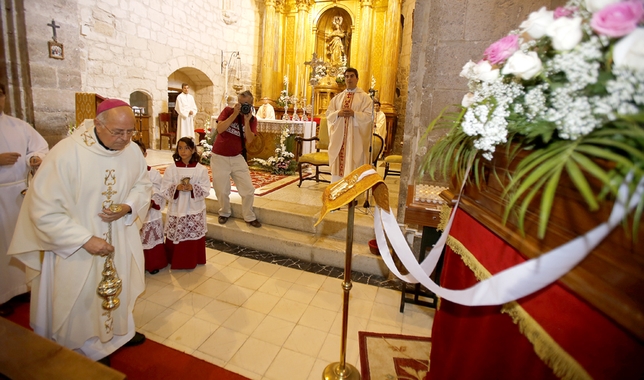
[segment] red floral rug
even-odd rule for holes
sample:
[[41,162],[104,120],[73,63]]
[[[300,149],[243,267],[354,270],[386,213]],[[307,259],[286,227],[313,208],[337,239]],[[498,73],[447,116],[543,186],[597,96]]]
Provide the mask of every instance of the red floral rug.
[[[251,178],[255,192],[255,196],[263,196],[288,185],[296,181],[299,181],[299,175],[277,175],[264,171],[255,170],[251,169]],[[159,165],[153,167],[163,174],[168,165]],[[237,189],[232,179],[231,178],[231,190],[237,193]],[[212,184],[212,178],[211,167],[205,166],[207,167],[211,182]],[[306,174],[305,177],[307,177],[311,174]]]
[[393,379],[424,380],[428,378],[429,368],[429,360],[431,348],[431,338],[425,337],[378,333],[359,331],[359,341],[361,372],[361,380],[380,379]]

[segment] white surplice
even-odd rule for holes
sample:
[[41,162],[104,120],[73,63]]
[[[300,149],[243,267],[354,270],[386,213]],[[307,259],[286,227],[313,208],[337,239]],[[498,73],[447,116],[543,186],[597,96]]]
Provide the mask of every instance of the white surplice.
[[[191,94],[186,94],[182,93],[177,96],[175,106],[175,110],[178,114],[177,141],[183,137],[189,137],[193,139],[195,138],[194,125],[194,118],[198,111],[194,98]],[[194,114],[189,115],[191,110]]]
[[0,153],[15,152],[22,154],[14,165],[6,165],[0,166],[0,304],[4,303],[13,297],[28,291],[24,265],[14,258],[9,257],[7,253],[14,229],[23,200],[21,192],[27,188],[27,178],[31,168],[28,163],[33,156],[44,158],[48,151],[48,144],[40,134],[32,127],[22,120],[0,113]]
[[148,172],[153,188],[153,192],[151,200],[161,208],[158,210],[152,207],[149,208],[141,230],[142,244],[144,249],[151,249],[164,242],[162,211],[165,207],[166,201],[161,192],[162,177],[158,170],[154,168],[150,168]]
[[[24,262],[28,268],[28,279],[33,279],[30,323],[35,332],[66,347],[80,352],[94,360],[104,358],[134,337],[135,329],[132,311],[137,297],[144,291],[144,259],[139,230],[147,212],[152,191],[145,160],[138,146],[130,144],[120,151],[109,150],[98,144],[92,120],[88,120],[69,137],[54,146],[41,165],[28,192],[19,216],[9,253]],[[89,254],[82,246],[93,236],[105,238],[108,231],[108,223],[103,222],[98,216],[110,194],[113,203],[128,204],[132,209],[131,213],[112,223],[112,244],[115,248],[114,263],[122,284],[119,307],[111,312],[113,323],[111,332],[106,327],[107,316],[101,305],[103,300],[97,293],[97,287],[101,279],[105,258]]]
[[[372,100],[368,94],[360,88],[356,88],[350,108],[354,111],[354,117],[343,117],[338,115],[342,109],[348,90],[342,92],[334,97],[330,102],[326,112],[329,134],[329,143],[328,152],[332,178],[332,182],[336,182],[370,160],[368,159],[372,130]],[[341,171],[339,156],[344,141],[345,162],[343,171]],[[345,122],[347,125],[345,137]]]
[[[168,166],[164,174],[161,189],[161,195],[165,197],[168,202],[166,221],[164,231],[168,239],[172,240],[175,244],[189,240],[197,240],[205,236],[207,229],[205,198],[209,195],[211,184],[209,175],[206,167],[198,162],[195,167],[178,167],[176,163]],[[193,187],[192,192],[180,191],[175,199],[176,187],[184,178],[188,178]]]
[[[375,131],[376,134],[380,135],[383,139],[384,142],[386,142],[387,133],[386,116],[383,111],[379,111],[376,113],[375,122],[376,126]],[[384,145],[383,148],[384,150]]]

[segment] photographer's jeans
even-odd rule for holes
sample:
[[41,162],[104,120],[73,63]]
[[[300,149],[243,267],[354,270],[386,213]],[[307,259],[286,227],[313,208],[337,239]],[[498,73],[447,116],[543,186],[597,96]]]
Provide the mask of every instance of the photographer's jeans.
[[247,163],[241,155],[230,157],[219,155],[212,153],[210,162],[215,193],[220,205],[219,216],[230,217],[232,213],[230,202],[230,197],[231,187],[230,178],[232,178],[242,199],[242,214],[243,218],[247,223],[257,219],[253,211],[254,193],[255,190],[252,184],[249,167]]

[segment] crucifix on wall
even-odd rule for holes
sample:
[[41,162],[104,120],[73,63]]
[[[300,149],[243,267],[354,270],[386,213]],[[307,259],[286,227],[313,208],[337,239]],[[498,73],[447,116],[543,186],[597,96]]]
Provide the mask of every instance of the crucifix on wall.
[[52,19],[51,23],[47,24],[47,26],[51,27],[53,35],[52,37],[52,41],[48,41],[49,57],[51,58],[63,60],[64,58],[64,48],[63,44],[57,41],[56,29],[60,28],[60,26],[56,24],[54,19]]

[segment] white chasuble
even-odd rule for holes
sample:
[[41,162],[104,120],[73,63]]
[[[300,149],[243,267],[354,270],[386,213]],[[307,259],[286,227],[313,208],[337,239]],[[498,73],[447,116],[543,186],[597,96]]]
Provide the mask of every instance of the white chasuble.
[[343,109],[348,91],[346,90],[335,96],[330,102],[326,113],[329,132],[329,143],[328,152],[332,178],[332,182],[336,182],[362,165],[369,162],[369,147],[371,142],[372,126],[372,109],[373,103],[369,95],[360,88],[356,88],[351,100],[350,107],[354,112],[354,117],[345,117],[339,116],[339,112]]
[[27,188],[27,179],[31,168],[29,164],[30,159],[36,156],[42,158],[47,154],[48,150],[47,142],[35,129],[25,122],[16,118],[0,113],[0,153],[15,152],[22,154],[13,165],[0,165],[0,304],[3,304],[15,296],[28,291],[24,265],[19,261],[7,255],[7,251],[11,240],[23,200],[21,192]]
[[[135,330],[132,312],[136,299],[144,290],[144,259],[139,230],[147,212],[152,192],[146,164],[138,146],[130,144],[120,151],[107,150],[98,143],[92,121],[86,121],[74,134],[58,143],[44,160],[27,195],[19,216],[9,254],[14,255],[28,266],[28,276],[33,279],[30,323],[35,332],[68,348],[79,351],[94,360],[107,356],[134,336]],[[106,238],[108,223],[102,221],[98,215],[107,199],[117,204],[127,204],[133,209],[131,213],[111,223],[112,244],[115,248],[114,263],[122,284],[119,307],[111,312],[112,323],[109,329],[107,315],[101,305],[103,300],[96,292],[106,258],[89,254],[82,246],[93,236]]]

